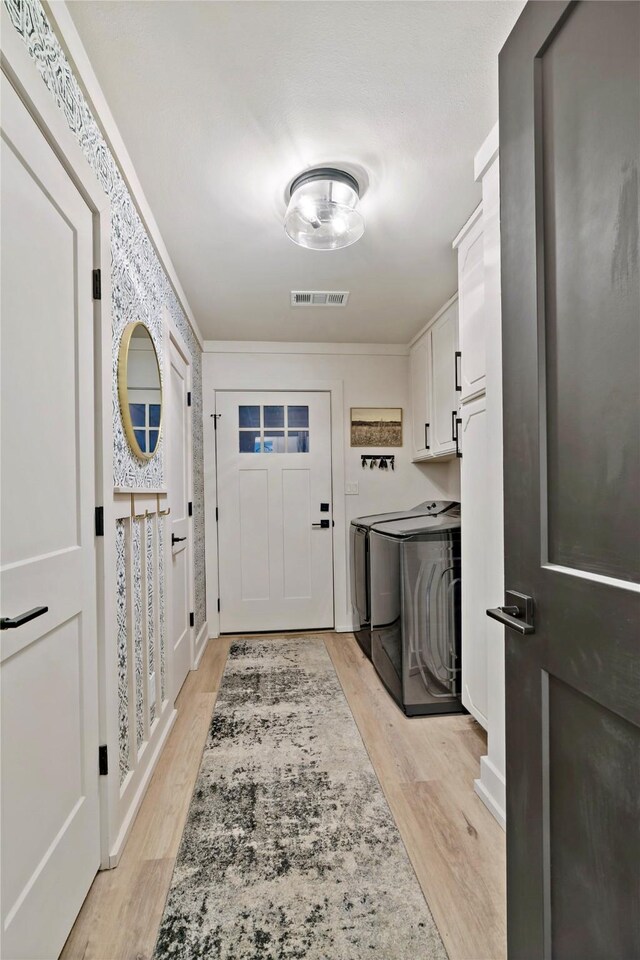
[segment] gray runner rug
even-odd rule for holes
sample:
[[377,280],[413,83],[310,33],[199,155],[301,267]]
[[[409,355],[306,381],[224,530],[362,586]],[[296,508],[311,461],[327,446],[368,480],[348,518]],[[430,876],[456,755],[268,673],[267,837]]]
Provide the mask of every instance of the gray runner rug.
[[155,960],[292,960],[299,957],[309,960],[446,960],[446,952],[321,637],[294,639],[250,639],[234,642],[226,665],[156,945]]

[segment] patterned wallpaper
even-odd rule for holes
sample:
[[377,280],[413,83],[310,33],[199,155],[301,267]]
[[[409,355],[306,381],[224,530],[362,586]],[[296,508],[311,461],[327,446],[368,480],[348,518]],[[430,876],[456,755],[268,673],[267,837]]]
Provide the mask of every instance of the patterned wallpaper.
[[198,631],[205,621],[204,512],[201,355],[199,346],[151,243],[115,161],[87,104],[80,88],[39,0],[3,0],[13,23],[36,64],[44,82],[62,111],[85,156],[110,200],[112,221],[111,258],[113,338],[112,342],[114,451],[113,456],[114,487],[155,488],[164,484],[164,443],[160,442],[158,455],[148,462],[140,462],[130,451],[123,432],[117,394],[117,361],[120,338],[127,323],[141,319],[151,331],[161,364],[165,349],[162,326],[162,307],[167,308],[190,351],[192,364],[192,401],[195,624]]

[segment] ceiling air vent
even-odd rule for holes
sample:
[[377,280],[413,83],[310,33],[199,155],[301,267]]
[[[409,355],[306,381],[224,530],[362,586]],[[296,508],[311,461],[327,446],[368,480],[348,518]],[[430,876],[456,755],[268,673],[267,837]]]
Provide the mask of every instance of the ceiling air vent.
[[291,306],[298,306],[329,307],[337,307],[346,306],[349,296],[349,291],[291,291]]

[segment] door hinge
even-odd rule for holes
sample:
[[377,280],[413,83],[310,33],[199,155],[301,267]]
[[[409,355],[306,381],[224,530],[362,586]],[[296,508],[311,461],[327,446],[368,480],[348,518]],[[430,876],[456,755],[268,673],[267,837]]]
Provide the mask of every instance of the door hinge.
[[187,405],[189,408],[192,404],[192,395],[190,391],[188,391],[187,394]]
[[189,501],[188,504],[188,515],[190,518],[193,514],[193,505],[191,501]]
[[92,272],[92,292],[93,300],[101,300],[101,269],[94,269]]
[[108,749],[107,745],[99,745],[99,775],[104,776],[108,775]]
[[221,609],[221,603],[219,598],[218,597],[217,604],[217,609],[219,613]]
[[101,506],[95,508],[95,536],[104,536],[104,508]]
[[189,621],[190,627],[194,627],[195,625],[195,617],[194,612],[190,612],[189,617]]
[[219,509],[217,506],[215,509],[215,518],[217,524],[219,520]]

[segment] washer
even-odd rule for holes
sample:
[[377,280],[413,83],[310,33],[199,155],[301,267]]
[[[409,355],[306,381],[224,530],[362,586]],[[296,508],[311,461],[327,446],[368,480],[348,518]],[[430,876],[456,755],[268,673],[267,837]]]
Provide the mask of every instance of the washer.
[[459,505],[451,505],[436,515],[373,523],[369,531],[370,595],[372,661],[380,678],[395,701],[408,716],[466,712],[460,702],[461,654],[461,610],[460,601],[461,579],[460,546],[461,522]]
[[360,517],[351,521],[350,530],[350,550],[351,596],[355,625],[354,633],[361,648],[367,657],[371,660],[371,623],[369,543],[369,535],[372,526],[377,523],[423,516],[434,516],[460,504],[451,501],[427,501],[407,510]]

